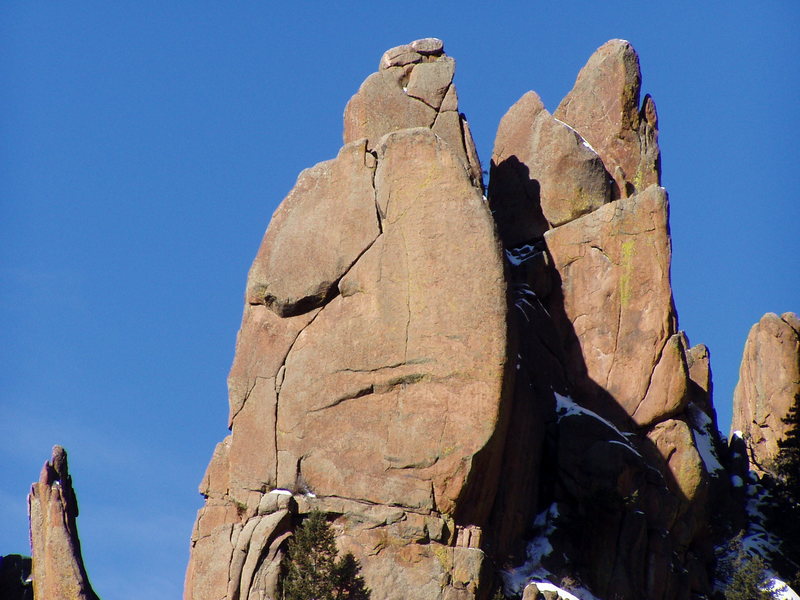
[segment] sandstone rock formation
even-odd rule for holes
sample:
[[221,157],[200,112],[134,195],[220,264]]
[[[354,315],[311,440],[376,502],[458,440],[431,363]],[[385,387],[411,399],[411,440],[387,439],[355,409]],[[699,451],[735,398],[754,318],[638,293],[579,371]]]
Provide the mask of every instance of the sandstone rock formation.
[[37,599],[82,600],[98,600],[92,589],[83,562],[76,524],[78,505],[68,470],[67,455],[62,447],[54,445],[51,459],[44,465],[38,482],[33,484],[28,499],[32,556],[33,596]]
[[761,474],[778,452],[778,441],[785,436],[788,425],[782,421],[794,405],[800,401],[800,320],[796,314],[788,312],[780,316],[768,312],[751,328],[745,344],[740,370],[740,377],[734,393],[734,404],[732,432],[740,432],[746,446],[751,469]]
[[599,49],[580,73],[574,88],[552,115],[533,91],[524,95],[501,121],[493,154],[488,199],[484,198],[480,164],[452,82],[456,64],[433,37],[388,50],[344,110],[344,145],[336,158],[304,171],[273,217],[248,276],[245,309],[229,380],[230,436],[217,445],[200,489],[206,500],[195,525],[185,599],[275,599],[285,542],[299,520],[313,508],[327,513],[341,550],[355,554],[374,599],[487,599],[502,582],[507,592],[522,593],[528,582],[575,575],[598,596],[671,600],[709,592],[713,555],[706,507],[730,487],[720,464],[707,348],[690,344],[678,327],[669,279],[670,251],[667,192],[659,186],[656,106],[648,95],[640,105],[639,60],[629,43],[615,39]]

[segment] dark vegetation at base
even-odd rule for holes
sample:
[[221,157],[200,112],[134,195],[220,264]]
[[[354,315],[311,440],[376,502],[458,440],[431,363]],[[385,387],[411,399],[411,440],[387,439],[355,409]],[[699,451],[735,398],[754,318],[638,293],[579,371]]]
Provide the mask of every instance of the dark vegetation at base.
[[800,584],[800,398],[797,398],[789,412],[781,421],[790,426],[784,439],[778,441],[779,452],[772,463],[767,468],[768,474],[761,480],[770,490],[773,502],[766,515],[766,526],[780,541],[780,551],[772,558],[775,565],[781,575],[795,585]]
[[288,549],[282,565],[282,600],[307,600],[311,598],[318,600],[369,600],[370,592],[359,573],[360,565],[350,552],[337,560],[337,552],[333,530],[327,522],[323,513],[314,510],[302,523],[288,543]]
[[0,597],[4,600],[33,600],[33,591],[30,579],[32,563],[31,558],[17,554],[12,554],[4,556],[0,556]]

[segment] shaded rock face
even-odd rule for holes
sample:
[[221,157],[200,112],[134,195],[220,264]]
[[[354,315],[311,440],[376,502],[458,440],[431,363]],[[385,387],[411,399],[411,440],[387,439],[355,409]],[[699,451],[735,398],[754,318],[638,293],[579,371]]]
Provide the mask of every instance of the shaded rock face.
[[785,313],[780,316],[768,312],[751,328],[745,344],[738,383],[735,389],[732,432],[740,432],[746,446],[751,468],[761,475],[778,452],[778,441],[784,437],[789,426],[782,421],[796,403],[800,401],[800,319],[793,313]]
[[87,576],[82,557],[76,524],[78,506],[68,469],[67,456],[63,447],[55,446],[50,460],[44,465],[38,482],[33,484],[28,499],[32,560],[33,594],[35,598],[56,598],[66,600],[96,600],[97,596],[92,589]]
[[[708,592],[712,556],[706,508],[728,485],[716,460],[717,440],[707,348],[690,345],[678,328],[669,279],[670,249],[667,193],[659,185],[655,106],[648,96],[641,105],[638,57],[628,43],[616,40],[601,47],[581,72],[573,90],[552,115],[533,91],[523,96],[501,121],[493,154],[488,201],[482,194],[481,168],[453,84],[454,64],[439,39],[429,38],[388,50],[344,110],[344,145],[337,157],[305,171],[275,213],[248,276],[245,307],[229,381],[230,435],[216,447],[200,489],[207,500],[195,523],[184,598],[200,600],[276,598],[285,542],[301,518],[315,508],[328,514],[341,550],[355,554],[374,599],[486,599],[503,583],[507,592],[522,593],[528,577],[578,576],[597,596],[670,600]],[[535,557],[528,542],[545,534],[553,552]]]

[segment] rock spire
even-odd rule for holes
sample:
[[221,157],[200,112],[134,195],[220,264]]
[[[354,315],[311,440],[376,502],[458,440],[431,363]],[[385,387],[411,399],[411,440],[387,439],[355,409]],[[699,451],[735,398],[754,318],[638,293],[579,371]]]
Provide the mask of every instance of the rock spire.
[[32,561],[33,594],[36,600],[50,599],[67,600],[97,600],[97,596],[90,585],[82,557],[76,522],[78,506],[69,471],[66,451],[60,446],[53,446],[51,459],[44,464],[38,481],[32,485],[28,499]]

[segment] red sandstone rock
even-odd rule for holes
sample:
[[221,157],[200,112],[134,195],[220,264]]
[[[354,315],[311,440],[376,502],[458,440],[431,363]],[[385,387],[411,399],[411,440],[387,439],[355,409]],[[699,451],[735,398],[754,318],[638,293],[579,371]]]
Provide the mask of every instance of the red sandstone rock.
[[453,81],[455,61],[444,54],[442,41],[435,38],[426,38],[387,51],[381,59],[380,70],[367,78],[345,107],[343,136],[345,144],[367,137],[367,147],[372,151],[381,137],[390,132],[417,127],[430,127],[447,142],[468,171],[474,183],[481,185],[482,179],[481,168],[469,128],[463,116],[458,111],[457,95]]
[[[669,339],[675,332],[676,324],[669,275],[671,249],[668,231],[667,192],[655,185],[641,193],[605,205],[594,212],[547,232],[545,239],[561,281],[561,297],[551,301],[551,311],[559,328],[573,382],[580,391],[579,396],[597,411],[618,420],[622,415],[614,413],[617,406],[632,418],[638,410],[649,413],[640,422],[652,423],[673,413],[683,400],[677,390],[664,400],[648,400],[643,407],[653,373]],[[686,375],[685,362],[676,359],[662,376],[666,381],[681,377],[675,369]]]
[[330,298],[338,281],[358,258],[374,241],[379,234],[372,183],[375,163],[374,156],[366,151],[365,142],[361,140],[347,145],[341,149],[336,159],[324,162],[302,172],[295,186],[274,214],[248,277],[248,301],[252,304],[264,303],[281,317],[296,315],[321,305]]
[[[489,204],[482,196],[480,164],[452,82],[455,62],[444,54],[442,41],[432,38],[389,49],[345,109],[344,147],[337,158],[306,171],[274,217],[250,274],[246,306],[229,381],[231,435],[217,446],[200,488],[207,501],[197,516],[185,589],[186,600],[261,600],[277,597],[278,566],[294,522],[314,508],[329,514],[340,550],[355,554],[375,600],[473,600],[486,597],[493,587],[491,564],[517,564],[534,514],[554,501],[569,515],[591,520],[593,536],[553,535],[552,569],[570,551],[599,595],[673,600],[709,590],[683,574],[708,569],[699,542],[710,475],[695,444],[694,402],[711,415],[709,357],[678,332],[669,279],[670,255],[667,197],[658,183],[657,116],[649,96],[639,108],[639,61],[627,42],[609,41],[591,59],[553,118],[533,92],[522,97],[502,120],[495,144]],[[508,249],[505,263],[497,234]]]
[[83,562],[77,528],[78,505],[68,470],[67,455],[62,446],[54,446],[51,459],[44,465],[38,482],[33,484],[28,499],[32,556],[32,573],[34,597],[38,599],[69,600],[97,600],[96,596],[90,584]]

